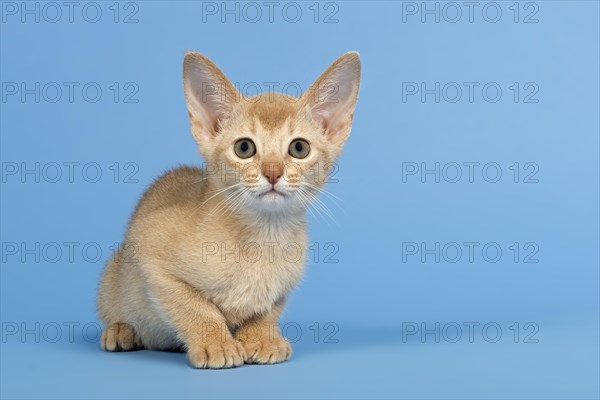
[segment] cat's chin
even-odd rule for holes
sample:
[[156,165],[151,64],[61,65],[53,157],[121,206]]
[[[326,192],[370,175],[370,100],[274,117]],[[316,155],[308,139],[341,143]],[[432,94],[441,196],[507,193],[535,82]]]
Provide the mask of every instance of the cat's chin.
[[301,210],[301,204],[295,199],[296,197],[293,193],[285,192],[278,190],[268,190],[254,196],[251,202],[250,207],[261,213],[270,214],[274,214],[281,213],[286,214]]

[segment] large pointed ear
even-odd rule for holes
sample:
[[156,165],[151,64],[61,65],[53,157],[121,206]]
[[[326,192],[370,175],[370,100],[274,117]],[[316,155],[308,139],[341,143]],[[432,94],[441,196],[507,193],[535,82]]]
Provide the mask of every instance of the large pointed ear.
[[236,102],[240,101],[240,94],[219,68],[205,56],[196,52],[187,52],[184,59],[183,70],[183,80],[185,97],[190,118],[192,133],[197,142],[201,143],[218,135],[220,123],[231,114]]
[[342,144],[350,133],[354,111],[359,91],[361,66],[358,52],[348,52],[336,60],[317,80],[309,89],[303,97],[315,122],[322,127],[324,133],[329,140],[334,143]]

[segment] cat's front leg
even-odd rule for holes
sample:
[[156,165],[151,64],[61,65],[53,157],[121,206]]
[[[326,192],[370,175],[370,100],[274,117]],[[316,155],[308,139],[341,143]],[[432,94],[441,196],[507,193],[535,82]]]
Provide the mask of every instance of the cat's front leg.
[[249,364],[273,364],[283,362],[289,360],[292,354],[292,350],[288,340],[283,337],[277,323],[284,306],[283,301],[274,305],[273,309],[268,313],[264,315],[253,319],[243,324],[236,332],[235,336],[242,344],[245,350],[246,356],[245,362]]
[[215,305],[201,296],[194,288],[185,282],[173,277],[167,277],[163,276],[152,284],[152,291],[159,303],[161,310],[175,327],[178,335],[183,341],[185,345],[189,362],[194,368],[229,368],[238,366],[243,364],[245,359],[245,351],[240,342],[233,337],[227,326],[225,317]]

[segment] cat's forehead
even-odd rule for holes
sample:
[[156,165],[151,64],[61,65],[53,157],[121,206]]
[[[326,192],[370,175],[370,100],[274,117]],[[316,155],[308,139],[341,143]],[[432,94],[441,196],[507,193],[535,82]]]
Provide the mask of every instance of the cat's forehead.
[[298,114],[299,107],[297,98],[293,98],[279,93],[269,92],[253,97],[247,100],[246,114],[253,125],[256,124],[268,131],[274,132],[282,128],[287,124],[293,124]]

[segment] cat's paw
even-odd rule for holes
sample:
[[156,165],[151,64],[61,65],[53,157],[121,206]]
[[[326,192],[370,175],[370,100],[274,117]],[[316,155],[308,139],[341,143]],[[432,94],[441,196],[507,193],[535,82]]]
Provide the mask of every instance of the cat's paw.
[[221,340],[212,340],[208,342],[195,345],[190,348],[187,353],[190,364],[195,368],[208,368],[215,369],[236,367],[244,364],[245,354],[244,347],[236,340],[232,338],[228,338]]
[[101,346],[103,350],[114,352],[119,351],[128,351],[140,349],[143,347],[139,337],[131,325],[127,323],[114,323],[107,327],[104,331],[101,338]]
[[283,362],[289,360],[292,354],[292,350],[291,346],[287,340],[281,336],[269,337],[265,335],[267,337],[256,338],[244,341],[243,339],[241,342],[245,349],[246,353],[246,357],[245,362],[249,364],[274,364]]

